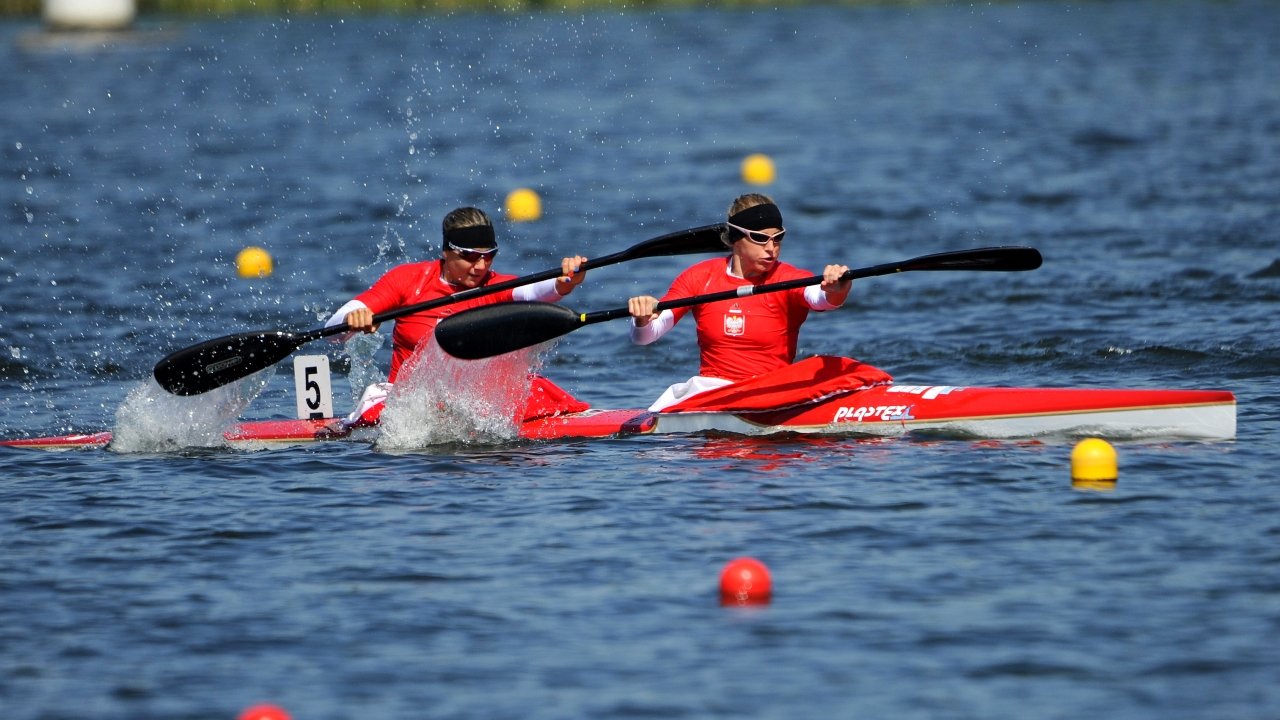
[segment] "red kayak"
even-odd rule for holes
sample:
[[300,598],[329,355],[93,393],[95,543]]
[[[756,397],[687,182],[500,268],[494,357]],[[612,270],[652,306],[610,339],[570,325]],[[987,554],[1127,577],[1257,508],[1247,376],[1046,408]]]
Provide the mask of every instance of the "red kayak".
[[885,371],[850,359],[819,355],[775,372],[696,395],[655,413],[639,411],[588,411],[568,416],[543,418],[523,423],[521,436],[533,439],[581,436],[708,432],[760,435],[787,433],[894,436],[913,432],[990,439],[1085,436],[1140,438],[1233,439],[1236,431],[1235,398],[1231,392],[1216,390],[1079,389],[976,387],[895,384]]
[[928,433],[958,437],[995,439],[1090,436],[1123,439],[1150,438],[1224,440],[1236,437],[1235,398],[1229,391],[1209,390],[1069,389],[890,385],[871,388],[819,403],[783,410],[742,413],[710,411],[704,412],[654,413],[636,410],[593,410],[561,417],[543,418],[523,424],[520,436],[531,439],[670,433],[721,432],[748,435],[803,433],[890,436],[911,433]]
[[[1229,440],[1236,436],[1235,396],[1223,390],[974,387],[895,384],[877,368],[844,358],[818,357],[801,361],[779,372],[703,393],[658,412],[633,409],[589,410],[527,420],[520,425],[519,436],[531,440],[545,440],[654,434],[714,432],[753,435],[789,433],[888,436],[925,433],[953,437],[992,439],[1079,437]],[[355,429],[340,419],[245,421],[227,430],[223,436],[232,445],[312,442],[349,438]],[[54,449],[106,446],[111,440],[111,432],[0,441],[1,446]]]

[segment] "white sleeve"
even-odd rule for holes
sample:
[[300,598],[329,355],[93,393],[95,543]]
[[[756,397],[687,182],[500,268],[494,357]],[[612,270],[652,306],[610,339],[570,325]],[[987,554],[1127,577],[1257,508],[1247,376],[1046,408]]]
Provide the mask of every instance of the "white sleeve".
[[[355,310],[368,308],[363,302],[353,299],[338,309],[326,322],[324,327],[327,328],[339,325],[344,323],[346,315]],[[332,336],[331,341],[339,343],[344,342],[352,337],[356,333],[348,332]]]
[[513,300],[519,302],[558,302],[562,296],[557,292],[555,286],[558,278],[552,278],[534,284],[517,287],[513,291]]
[[633,317],[631,322],[630,339],[633,344],[642,345],[647,345],[657,340],[668,332],[675,324],[675,316],[671,310],[662,310],[656,319],[642,327],[637,327]]
[[806,301],[810,308],[817,311],[825,311],[839,308],[844,303],[838,304],[831,303],[827,298],[826,293],[821,290],[820,285],[810,285],[805,288],[804,295]]

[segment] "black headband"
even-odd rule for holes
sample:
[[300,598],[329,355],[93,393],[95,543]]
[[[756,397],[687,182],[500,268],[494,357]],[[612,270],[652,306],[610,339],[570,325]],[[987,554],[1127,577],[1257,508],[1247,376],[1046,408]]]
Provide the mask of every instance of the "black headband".
[[457,248],[481,250],[496,248],[497,244],[494,228],[490,225],[475,225],[465,227],[448,229],[444,230],[443,237],[446,249],[451,245]]
[[729,217],[728,223],[751,230],[762,230],[772,228],[783,228],[783,222],[781,213],[778,207],[771,203],[765,203],[747,208]]

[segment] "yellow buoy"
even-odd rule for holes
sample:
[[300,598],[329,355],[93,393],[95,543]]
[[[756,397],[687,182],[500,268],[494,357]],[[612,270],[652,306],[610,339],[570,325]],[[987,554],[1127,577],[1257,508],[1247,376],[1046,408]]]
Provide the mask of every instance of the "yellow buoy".
[[773,161],[766,155],[757,153],[747,156],[742,163],[741,172],[743,181],[749,184],[758,185],[769,185],[775,180],[775,169]]
[[541,200],[536,192],[527,188],[519,188],[509,193],[506,199],[505,207],[507,218],[513,222],[528,222],[538,220],[541,215]]
[[237,256],[236,263],[239,276],[245,278],[266,277],[272,274],[273,268],[272,258],[266,250],[260,247],[252,246],[244,248]]
[[1071,474],[1073,482],[1080,483],[1114,482],[1118,479],[1117,454],[1114,447],[1104,440],[1097,438],[1087,438],[1077,443],[1071,454]]

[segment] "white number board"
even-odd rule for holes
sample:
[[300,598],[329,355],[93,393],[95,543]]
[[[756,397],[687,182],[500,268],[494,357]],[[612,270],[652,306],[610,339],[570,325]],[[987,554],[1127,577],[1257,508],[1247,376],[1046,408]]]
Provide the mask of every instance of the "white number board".
[[333,409],[329,360],[327,356],[320,355],[296,356],[294,362],[295,391],[297,402],[297,416],[302,419],[328,418],[333,416]]

